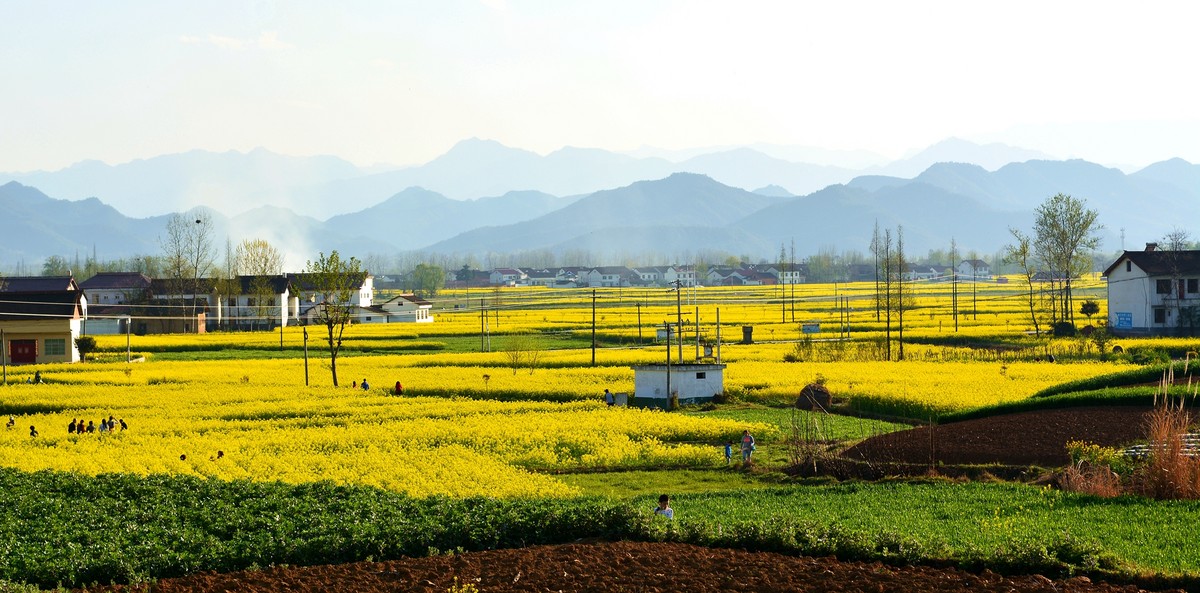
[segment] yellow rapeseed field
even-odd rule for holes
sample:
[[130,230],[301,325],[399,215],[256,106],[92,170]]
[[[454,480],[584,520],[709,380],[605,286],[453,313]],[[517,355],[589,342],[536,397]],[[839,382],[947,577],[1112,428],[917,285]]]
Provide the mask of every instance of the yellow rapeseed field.
[[[294,482],[323,480],[373,485],[418,495],[566,496],[574,491],[545,471],[609,468],[705,467],[724,463],[717,444],[749,428],[760,438],[779,436],[771,426],[602,405],[603,389],[633,393],[634,365],[666,362],[666,345],[653,343],[655,330],[681,313],[685,323],[683,361],[695,360],[701,343],[719,346],[727,394],[746,401],[787,404],[808,382],[824,381],[836,397],[864,408],[882,407],[921,419],[952,411],[1022,399],[1049,385],[1120,370],[1125,365],[1100,361],[1060,363],[1018,361],[997,351],[927,345],[942,337],[1023,337],[1030,325],[1019,285],[980,284],[970,299],[960,289],[958,331],[947,303],[948,284],[914,285],[914,309],[905,313],[906,334],[925,338],[926,345],[906,344],[904,362],[880,362],[885,326],[875,311],[871,283],[831,286],[701,288],[676,293],[655,289],[597,290],[594,314],[591,290],[510,289],[446,293],[429,324],[356,324],[345,331],[347,355],[338,359],[340,387],[333,387],[320,327],[308,327],[309,384],[305,387],[304,328],[292,327],[270,332],[151,336],[97,336],[106,362],[37,366],[47,384],[0,387],[0,402],[15,415],[16,427],[0,433],[0,464],[25,470],[58,469],[94,474],[109,472],[167,473]],[[126,420],[131,429],[107,434],[67,435],[71,419],[97,422],[110,415]],[[513,365],[509,348],[523,338],[539,340],[537,364]],[[36,368],[9,368],[10,380],[26,381]],[[600,345],[595,352],[577,346],[590,340],[593,320]],[[744,326],[753,327],[754,344],[739,344]],[[807,341],[803,324],[819,324],[821,331]],[[144,362],[124,363],[126,340],[131,354]],[[347,386],[365,379],[373,385],[368,391]],[[404,397],[390,393],[397,380],[405,386]],[[30,438],[29,425],[36,426],[41,436]],[[974,301],[980,311],[963,312]]]
[[[511,403],[463,399],[389,396],[378,390],[288,387],[217,380],[133,385],[74,384],[12,385],[2,391],[7,408],[28,411],[17,418],[18,426],[0,433],[0,464],[28,471],[51,469],[97,474],[108,472],[194,474],[226,479],[242,478],[303,482],[323,480],[372,485],[419,495],[559,496],[573,494],[572,489],[551,477],[530,471],[535,469],[712,466],[723,460],[715,444],[748,429],[770,436],[772,427],[634,409],[609,408],[596,401],[561,404],[545,402]],[[67,425],[74,419],[97,423],[110,416],[126,421],[129,431],[68,435]],[[29,437],[29,425],[37,426],[39,437]]]

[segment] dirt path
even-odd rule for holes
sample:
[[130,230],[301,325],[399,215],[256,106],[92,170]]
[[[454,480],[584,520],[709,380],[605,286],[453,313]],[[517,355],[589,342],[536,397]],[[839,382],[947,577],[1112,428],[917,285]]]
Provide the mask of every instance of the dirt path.
[[618,542],[534,547],[385,562],[286,568],[161,580],[152,587],[98,588],[89,591],[152,591],[164,593],[295,592],[352,591],[362,593],[405,592],[446,593],[455,583],[476,585],[478,593],[539,592],[643,592],[647,593],[718,592],[1007,592],[1138,592],[1141,588],[1094,582],[1082,577],[1057,581],[1040,576],[1003,576],[986,571],[981,574],[926,567],[896,567],[875,563],[840,562],[825,558],[798,557],[724,549],[712,549],[683,544]]

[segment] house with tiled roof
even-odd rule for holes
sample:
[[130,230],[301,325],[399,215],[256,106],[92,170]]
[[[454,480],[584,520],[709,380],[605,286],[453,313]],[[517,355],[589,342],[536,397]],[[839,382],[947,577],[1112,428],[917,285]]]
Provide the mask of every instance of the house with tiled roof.
[[581,274],[577,282],[579,286],[588,287],[628,287],[639,283],[640,279],[634,271],[624,266],[603,266],[592,268]]
[[81,359],[74,340],[81,336],[88,312],[86,297],[71,277],[17,277],[0,279],[0,334],[4,335],[0,343],[0,353],[5,364],[36,364],[60,362],[77,362]]
[[79,283],[79,288],[83,290],[87,296],[90,304],[94,307],[101,307],[111,305],[119,305],[138,302],[143,302],[149,298],[152,281],[146,274],[135,272],[101,272]]
[[1200,328],[1200,250],[1159,250],[1157,243],[1148,243],[1144,251],[1125,251],[1102,274],[1107,280],[1107,316],[1109,331],[1118,335],[1196,335]]
[[435,318],[431,315],[432,303],[412,294],[400,294],[369,308],[369,312],[362,313],[360,317],[363,323],[431,323]]
[[960,262],[957,267],[957,271],[960,280],[991,280],[991,269],[988,263],[979,259],[968,259]]

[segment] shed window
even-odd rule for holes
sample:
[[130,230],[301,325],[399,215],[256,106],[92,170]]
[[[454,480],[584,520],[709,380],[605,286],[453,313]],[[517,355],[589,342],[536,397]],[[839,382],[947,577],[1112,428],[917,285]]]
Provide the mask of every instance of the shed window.
[[1166,324],[1166,309],[1162,307],[1157,307],[1153,309],[1153,316],[1155,324]]
[[706,373],[704,372],[697,372],[696,375],[696,379],[705,379],[706,377]]
[[1171,281],[1168,279],[1157,279],[1156,282],[1156,294],[1171,294]]
[[61,356],[66,354],[66,340],[61,338],[56,339],[45,339],[44,348],[45,354],[49,356]]

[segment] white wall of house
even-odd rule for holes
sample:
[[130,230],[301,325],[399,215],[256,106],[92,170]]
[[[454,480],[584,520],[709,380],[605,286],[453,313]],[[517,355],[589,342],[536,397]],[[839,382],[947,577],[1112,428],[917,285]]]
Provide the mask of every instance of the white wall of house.
[[[1179,307],[1200,307],[1200,277],[1185,275],[1180,278],[1172,278],[1168,276],[1150,276],[1130,260],[1124,260],[1107,277],[1108,326],[1117,333],[1145,333],[1152,334],[1167,333],[1180,326]],[[1183,298],[1179,298],[1181,285]]]
[[[678,394],[680,403],[692,403],[696,401],[710,401],[713,396],[723,392],[723,372],[726,364],[680,364],[670,366],[670,391]],[[664,365],[645,365],[633,367],[635,372],[635,399],[660,400],[664,402],[668,399],[667,384],[668,367]]]
[[[218,324],[223,323],[227,319],[237,325],[249,325],[253,323],[260,326],[286,326],[291,315],[289,307],[293,297],[286,291],[281,294],[272,294],[267,297],[267,303],[261,307],[257,305],[257,295],[241,295],[216,298],[217,303],[215,310]],[[255,320],[251,318],[261,315],[265,315],[265,319]]]
[[696,274],[694,269],[689,266],[670,266],[664,274],[664,281],[670,285],[678,281],[684,286],[694,286],[696,283]]

